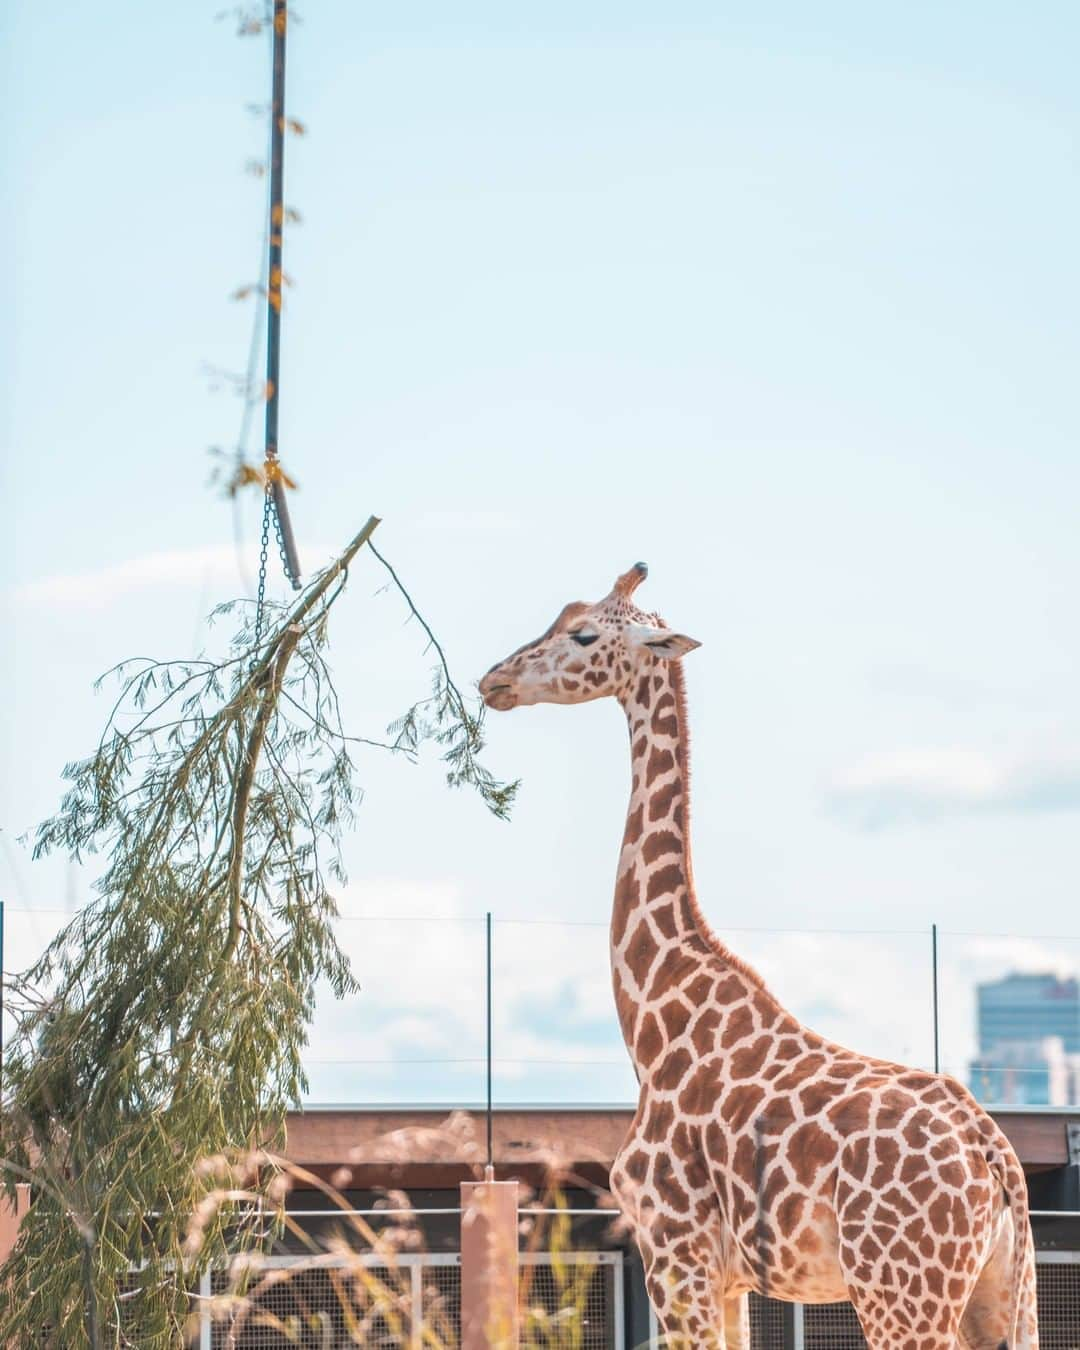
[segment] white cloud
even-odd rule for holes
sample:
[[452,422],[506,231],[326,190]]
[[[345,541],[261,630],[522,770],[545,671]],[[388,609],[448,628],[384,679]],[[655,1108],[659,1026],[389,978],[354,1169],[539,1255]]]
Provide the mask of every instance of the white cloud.
[[[462,1101],[481,1098],[484,1078],[486,990],[485,928],[483,916],[469,909],[458,886],[446,882],[386,878],[348,889],[338,932],[362,988],[359,996],[337,1004],[327,991],[320,999],[309,1051],[313,1100],[357,1099],[369,1090],[395,1090],[400,1097],[417,1100],[457,1093]],[[628,1099],[634,1081],[617,1026],[610,984],[606,926],[514,922],[496,923],[494,942],[494,1046],[500,1095],[532,1097],[550,1092],[585,1100],[598,1096]]]
[[[352,1061],[313,1072],[313,1100],[362,1100],[380,1095],[396,1099],[478,1101],[484,1082],[484,924],[454,884],[392,879],[365,885],[363,910],[377,918],[342,925],[342,940],[350,949],[364,992],[346,1004],[322,1000],[310,1055]],[[633,1100],[634,1080],[619,1032],[610,982],[606,926],[512,922],[495,924],[495,1049],[497,1095],[503,1100]],[[719,935],[758,970],[781,1003],[810,1028],[858,1051],[917,1067],[933,1064],[932,965],[929,931],[815,932],[720,929]],[[1080,968],[1080,941],[943,932],[938,933],[941,1067],[964,1078],[975,1044],[975,985],[1017,970],[1075,974]]]
[[811,1029],[858,1052],[923,1067],[932,1063],[931,970],[929,934],[920,932],[764,931],[721,931],[720,936],[757,970],[780,1003]]
[[1062,979],[1075,977],[1080,969],[1080,938],[1063,936],[1048,938],[984,934],[951,934],[954,953],[952,961],[956,969],[964,972],[971,982],[997,979],[1014,972],[1033,974],[1051,973]]
[[[348,894],[350,919],[339,928],[363,988],[359,997],[337,1005],[328,995],[321,1000],[311,1045],[313,1101],[374,1099],[479,1101],[483,1095],[485,1034],[484,924],[455,885],[390,878],[368,883]],[[633,1100],[635,1084],[617,1022],[610,980],[606,925],[496,922],[494,963],[496,1091],[500,1100]],[[814,1030],[868,1054],[926,1067],[933,1063],[930,934],[734,931],[719,934],[758,969],[782,1004]],[[990,978],[1019,961],[1045,963],[1042,949],[974,948],[965,940],[942,937],[943,1049],[946,1067],[962,1073],[973,1042],[973,988],[976,978]]]
[[244,581],[235,547],[222,545],[195,549],[163,551],[129,559],[97,570],[76,574],[57,574],[26,583],[15,588],[14,599],[20,607],[70,608],[99,610],[134,592],[178,586],[204,585],[210,583],[226,584],[235,589],[242,588]]
[[518,517],[505,511],[455,510],[444,509],[422,512],[415,521],[412,527],[419,532],[427,531],[453,533],[488,534],[500,534],[513,533],[521,530],[523,521]]
[[866,830],[912,821],[931,821],[950,815],[990,812],[1035,812],[1080,808],[1080,753],[1062,753],[1046,756],[997,756],[965,749],[938,748],[900,751],[871,756],[837,776],[827,797],[830,812]]

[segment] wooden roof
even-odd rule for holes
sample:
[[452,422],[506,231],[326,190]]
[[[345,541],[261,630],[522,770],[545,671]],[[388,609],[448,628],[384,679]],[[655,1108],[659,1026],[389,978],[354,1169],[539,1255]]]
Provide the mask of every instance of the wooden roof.
[[[314,1107],[289,1114],[287,1156],[295,1164],[319,1171],[347,1166],[354,1170],[357,1184],[389,1172],[399,1185],[407,1177],[413,1184],[448,1185],[469,1177],[486,1161],[486,1120],[483,1112],[475,1109],[456,1111],[446,1107],[389,1107]],[[632,1109],[618,1106],[516,1107],[499,1107],[493,1114],[493,1154],[498,1172],[521,1174],[555,1166],[569,1169],[596,1181],[603,1179],[632,1122]],[[1069,1161],[1067,1122],[1080,1120],[1080,1111],[1012,1108],[993,1113],[1013,1145],[1026,1170],[1032,1172],[1063,1166]]]

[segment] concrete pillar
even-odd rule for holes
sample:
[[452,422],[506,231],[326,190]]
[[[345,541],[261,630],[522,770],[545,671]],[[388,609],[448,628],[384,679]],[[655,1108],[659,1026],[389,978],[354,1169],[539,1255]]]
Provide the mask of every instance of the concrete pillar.
[[485,1181],[461,1184],[461,1305],[462,1331],[461,1350],[518,1350],[518,1187],[516,1181],[496,1182],[489,1167]]
[[17,1198],[14,1208],[5,1194],[0,1194],[0,1266],[6,1260],[15,1244],[22,1217],[27,1212],[29,1205],[29,1185],[19,1184],[17,1188]]

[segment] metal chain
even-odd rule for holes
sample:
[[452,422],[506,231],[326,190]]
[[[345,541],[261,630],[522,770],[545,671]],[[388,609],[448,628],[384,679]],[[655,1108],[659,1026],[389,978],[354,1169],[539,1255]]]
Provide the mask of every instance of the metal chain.
[[[261,536],[260,559],[256,608],[254,647],[257,649],[261,640],[265,617],[265,597],[270,519],[273,509],[272,492],[268,482],[265,492]],[[280,526],[278,526],[278,534],[280,542]]]

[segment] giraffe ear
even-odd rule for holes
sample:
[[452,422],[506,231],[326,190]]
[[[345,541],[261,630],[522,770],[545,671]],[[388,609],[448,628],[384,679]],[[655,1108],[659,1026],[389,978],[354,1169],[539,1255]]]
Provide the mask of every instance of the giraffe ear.
[[668,629],[641,624],[631,623],[626,626],[626,640],[631,649],[645,649],[664,659],[674,659],[684,655],[700,646],[699,642],[687,636]]

